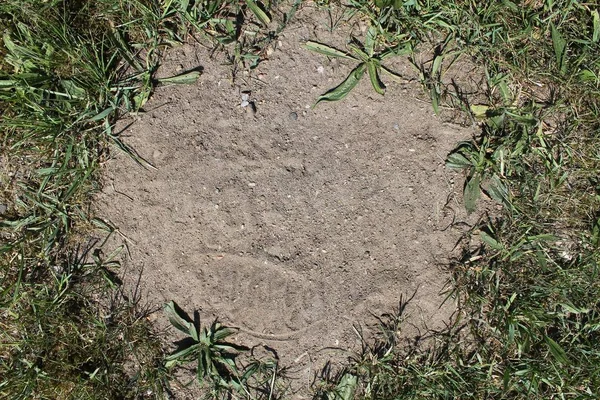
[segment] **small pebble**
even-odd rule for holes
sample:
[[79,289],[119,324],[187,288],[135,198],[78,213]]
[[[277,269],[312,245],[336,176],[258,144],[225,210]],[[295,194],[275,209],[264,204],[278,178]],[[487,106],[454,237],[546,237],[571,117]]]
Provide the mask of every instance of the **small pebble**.
[[256,187],[256,183],[252,182],[250,182],[249,184],[248,182],[248,187],[252,188]]
[[0,204],[0,215],[5,213],[6,212],[8,207],[4,204]]
[[292,120],[297,120],[298,118],[298,114],[295,112],[291,112],[289,115],[289,119]]

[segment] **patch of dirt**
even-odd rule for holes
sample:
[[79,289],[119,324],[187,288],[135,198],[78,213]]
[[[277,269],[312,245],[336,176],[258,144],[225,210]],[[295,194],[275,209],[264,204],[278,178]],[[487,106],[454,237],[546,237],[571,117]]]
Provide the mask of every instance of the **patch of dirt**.
[[[99,200],[99,214],[113,222],[128,239],[132,283],[140,273],[144,300],[157,307],[173,299],[186,311],[199,310],[206,323],[216,316],[226,325],[241,328],[236,340],[247,345],[264,343],[275,349],[295,379],[296,397],[303,398],[316,372],[330,359],[341,361],[348,355],[339,349],[360,350],[353,323],[374,322],[374,316],[394,310],[402,296],[415,296],[409,306],[402,334],[411,337],[427,329],[442,328],[455,309],[451,301],[442,304],[447,276],[442,269],[462,232],[449,224],[465,218],[455,192],[463,182],[457,174],[444,168],[444,158],[458,141],[470,138],[473,131],[441,122],[428,102],[417,100],[423,93],[418,83],[390,83],[385,98],[374,93],[366,77],[344,101],[310,107],[319,95],[340,82],[355,65],[315,54],[300,47],[302,42],[309,39],[327,42],[336,40],[308,10],[299,10],[296,22],[281,35],[279,49],[250,76],[240,76],[232,86],[229,67],[210,57],[210,52],[202,47],[185,46],[172,51],[165,62],[162,74],[203,66],[204,72],[196,85],[161,87],[124,135],[126,142],[157,168],[143,169],[122,153],[106,164],[106,184]],[[249,91],[257,110],[241,106],[243,91]],[[158,313],[156,322],[163,327],[168,323],[165,315]],[[410,67],[400,62],[393,67],[410,74]]]

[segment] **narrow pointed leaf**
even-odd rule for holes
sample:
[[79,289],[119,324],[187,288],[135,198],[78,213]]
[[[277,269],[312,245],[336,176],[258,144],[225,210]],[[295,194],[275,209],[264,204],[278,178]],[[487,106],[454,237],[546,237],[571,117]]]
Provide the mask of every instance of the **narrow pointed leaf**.
[[192,84],[196,82],[201,74],[200,71],[192,71],[186,73],[166,78],[161,78],[157,80],[163,84]]
[[16,87],[17,81],[15,80],[0,80],[0,89],[4,88],[8,88],[12,89],[15,85]]
[[336,387],[335,391],[328,395],[328,400],[350,400],[354,398],[354,394],[358,381],[357,376],[346,372],[340,380]]
[[169,301],[171,302],[165,304],[164,310],[168,317],[170,322],[175,328],[184,333],[191,336],[194,340],[198,341],[198,335],[196,329],[194,325],[185,314],[180,313],[178,308],[174,301]]
[[111,106],[99,113],[93,117],[88,120],[91,122],[93,122],[98,121],[103,119],[109,115],[115,110],[114,107]]
[[352,51],[356,56],[358,59],[364,62],[368,62],[370,59],[369,55],[359,47],[357,45],[351,44],[349,46]]
[[461,153],[455,152],[456,153],[452,153],[447,157],[446,164],[447,167],[455,169],[460,169],[467,168],[472,166],[472,163],[463,155]]
[[441,75],[441,66],[443,59],[443,55],[436,55],[433,62],[431,74],[432,76],[436,76],[439,72]]
[[317,99],[315,106],[322,101],[337,101],[342,99],[346,97],[350,92],[358,83],[364,74],[366,69],[366,64],[362,63],[353,70],[348,76],[341,84],[322,95]]
[[385,88],[381,82],[378,75],[378,69],[375,60],[370,60],[367,64],[368,73],[370,78],[371,83],[374,89],[378,94],[383,95],[385,94]]
[[172,361],[184,359],[186,356],[193,353],[197,346],[198,345],[193,345],[189,347],[176,352],[165,357],[166,362],[167,361]]
[[569,362],[567,355],[565,351],[559,344],[549,337],[546,336],[545,339],[547,345],[550,351],[550,352],[559,363],[564,364],[568,364]]
[[511,208],[511,204],[509,200],[509,193],[508,188],[504,182],[495,174],[488,182],[487,194],[494,200],[501,204],[505,205],[507,207]]
[[483,242],[485,243],[493,249],[498,250],[502,250],[504,247],[497,240],[487,233],[481,230],[480,235],[480,236]]
[[216,342],[220,341],[233,334],[236,333],[236,330],[232,328],[225,328],[219,327],[219,329],[214,332],[213,337],[215,342]]
[[566,71],[566,55],[567,43],[566,41],[555,26],[551,24],[551,33],[553,45],[556,61],[560,71],[564,74]]
[[592,41],[597,43],[600,39],[600,14],[598,10],[594,10],[592,11],[593,21],[593,34]]
[[468,213],[472,213],[476,208],[476,203],[480,195],[480,174],[474,174],[468,181],[464,188],[463,197],[466,209]]
[[246,3],[250,9],[261,23],[266,26],[271,22],[270,18],[264,10],[253,0],[246,0]]
[[374,53],[377,34],[377,27],[373,25],[371,25],[367,31],[366,37],[365,40],[365,48],[366,52],[369,57],[369,58],[373,57]]
[[438,115],[439,113],[439,107],[440,95],[435,85],[432,85],[430,90],[430,94],[432,101],[432,106],[435,114]]
[[406,42],[406,44],[401,45],[387,50],[380,55],[379,58],[382,61],[390,57],[395,56],[400,56],[409,54],[412,52],[412,48],[410,44]]
[[353,57],[339,50],[329,46],[319,43],[311,41],[307,41],[304,45],[306,49],[325,55],[329,57],[338,58],[354,59]]

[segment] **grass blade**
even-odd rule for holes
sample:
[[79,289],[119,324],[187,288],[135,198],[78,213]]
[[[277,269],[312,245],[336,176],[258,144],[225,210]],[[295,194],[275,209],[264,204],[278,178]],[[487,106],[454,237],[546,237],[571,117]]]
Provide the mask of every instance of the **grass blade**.
[[356,86],[364,74],[366,67],[366,63],[362,63],[355,68],[341,84],[322,95],[317,99],[315,106],[322,101],[337,101],[342,99],[347,96],[350,91]]
[[504,248],[502,244],[500,244],[497,240],[487,233],[481,230],[480,235],[480,236],[483,242],[484,242],[488,245],[495,250],[501,250]]
[[568,359],[565,350],[556,342],[552,339],[546,335],[545,340],[547,345],[549,349],[549,350],[556,360],[562,364],[568,364]]
[[304,46],[307,49],[333,58],[337,58],[354,59],[353,57],[341,51],[329,46],[319,43],[311,41],[307,41]]
[[103,119],[112,113],[115,109],[113,106],[107,108],[98,114],[93,117],[89,119],[89,122],[93,122],[98,121]]

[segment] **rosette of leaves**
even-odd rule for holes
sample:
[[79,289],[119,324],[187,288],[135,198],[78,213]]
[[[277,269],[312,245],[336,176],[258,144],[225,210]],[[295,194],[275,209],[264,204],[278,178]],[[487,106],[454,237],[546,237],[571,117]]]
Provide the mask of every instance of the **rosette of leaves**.
[[240,385],[239,378],[239,372],[235,362],[236,355],[248,348],[227,342],[225,339],[235,333],[234,329],[223,326],[215,320],[210,326],[201,327],[199,317],[196,312],[193,321],[174,301],[165,304],[164,309],[172,325],[178,330],[187,335],[185,339],[175,342],[177,349],[173,353],[166,357],[166,367],[171,368],[177,365],[193,362],[197,362],[197,378],[200,383],[208,379],[219,386],[237,389]]
[[323,94],[316,101],[315,106],[322,101],[337,101],[346,97],[350,92],[360,81],[366,72],[369,76],[373,89],[379,94],[384,95],[385,91],[385,87],[380,78],[380,72],[382,71],[386,73],[394,79],[403,81],[403,78],[388,68],[382,65],[382,61],[392,56],[400,55],[409,53],[411,50],[408,44],[391,48],[379,54],[375,54],[378,31],[376,26],[372,25],[367,32],[364,45],[362,45],[354,38],[349,45],[350,53],[342,51],[327,45],[312,41],[307,41],[304,46],[309,50],[325,55],[332,58],[342,58],[356,61],[359,63],[350,73],[342,83]]

